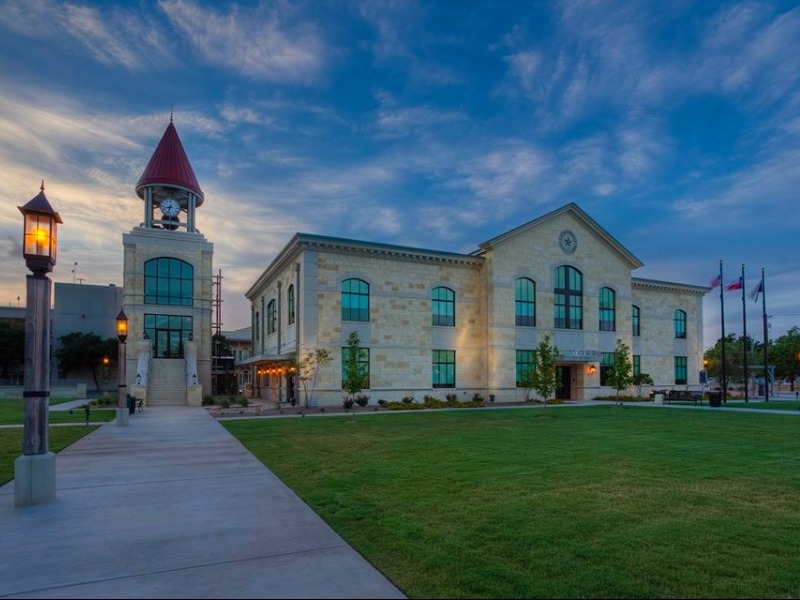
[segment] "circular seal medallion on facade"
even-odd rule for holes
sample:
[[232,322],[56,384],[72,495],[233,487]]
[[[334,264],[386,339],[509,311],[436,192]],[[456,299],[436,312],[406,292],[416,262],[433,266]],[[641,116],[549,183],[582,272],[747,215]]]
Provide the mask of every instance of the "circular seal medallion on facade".
[[559,235],[559,244],[562,250],[567,254],[573,254],[577,247],[577,239],[575,235],[572,231],[568,230],[563,230]]

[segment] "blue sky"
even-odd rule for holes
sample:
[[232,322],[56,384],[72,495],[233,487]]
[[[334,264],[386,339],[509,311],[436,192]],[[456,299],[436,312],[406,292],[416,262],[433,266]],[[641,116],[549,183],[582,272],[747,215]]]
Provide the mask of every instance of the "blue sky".
[[[198,226],[215,246],[214,266],[224,271],[224,329],[250,324],[244,292],[296,231],[461,252],[569,202],[576,202],[644,263],[637,276],[706,286],[724,261],[726,284],[736,279],[745,263],[749,293],[764,267],[773,338],[800,321],[800,9],[795,2],[628,1],[578,0],[564,2],[484,1],[320,0],[229,3],[187,0],[95,2],[38,0],[0,0],[0,257],[0,304],[24,303],[24,267],[21,257],[21,217],[16,208],[36,195],[42,178],[51,203],[63,216],[55,281],[121,284],[121,234],[142,221],[143,207],[133,189],[174,112],[175,124],[207,200],[198,211]],[[704,300],[706,346],[719,336],[719,293]],[[741,295],[726,293],[726,330],[741,333]],[[761,341],[760,304],[748,301],[748,331]]]

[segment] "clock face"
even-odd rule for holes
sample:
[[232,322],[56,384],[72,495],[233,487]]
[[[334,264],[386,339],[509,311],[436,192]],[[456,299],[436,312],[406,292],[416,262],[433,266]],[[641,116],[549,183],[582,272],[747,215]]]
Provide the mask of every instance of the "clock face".
[[577,247],[577,239],[574,233],[569,230],[565,230],[560,233],[559,238],[559,244],[561,248],[566,254],[570,254],[574,253]]
[[170,198],[166,198],[160,202],[159,207],[161,211],[165,216],[170,217],[174,217],[178,215],[180,211],[180,205],[176,199]]

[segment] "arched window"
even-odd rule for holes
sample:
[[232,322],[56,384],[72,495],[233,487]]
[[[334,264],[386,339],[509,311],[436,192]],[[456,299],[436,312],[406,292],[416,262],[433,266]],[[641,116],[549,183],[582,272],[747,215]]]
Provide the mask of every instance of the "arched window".
[[174,258],[162,257],[146,261],[144,265],[144,303],[149,304],[155,304],[185,306],[193,306],[193,266],[187,262]]
[[632,305],[632,335],[636,337],[641,336],[640,329],[640,309],[637,305]]
[[341,285],[341,300],[342,320],[349,321],[369,321],[369,284],[362,280],[353,278],[344,280]]
[[275,333],[276,329],[276,301],[274,300],[270,300],[267,306],[267,334],[271,334]]
[[455,326],[455,292],[449,288],[443,287],[437,287],[432,290],[432,325],[437,326]]
[[290,325],[294,324],[295,320],[295,292],[294,285],[290,285],[287,291],[287,300],[288,324]]
[[535,296],[535,283],[531,280],[527,278],[518,278],[515,282],[515,324],[518,326],[528,326],[532,327],[536,325]]
[[554,327],[569,329],[582,329],[582,273],[572,266],[560,266],[555,269],[554,276]]
[[675,338],[679,338],[684,339],[687,337],[686,334],[687,329],[686,327],[687,323],[686,312],[682,310],[678,309],[674,311],[674,322]]
[[600,289],[599,302],[599,331],[616,331],[615,310],[615,292],[609,288],[605,287]]

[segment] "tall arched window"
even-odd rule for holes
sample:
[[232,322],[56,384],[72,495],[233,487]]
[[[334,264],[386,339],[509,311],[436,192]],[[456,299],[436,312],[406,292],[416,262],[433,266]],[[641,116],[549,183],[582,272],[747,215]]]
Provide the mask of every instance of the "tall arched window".
[[641,335],[640,330],[640,321],[641,317],[640,313],[640,309],[637,305],[632,305],[632,334],[635,338]]
[[349,321],[369,321],[369,284],[362,280],[353,278],[342,281],[341,287],[341,302],[342,320]]
[[560,266],[555,269],[554,276],[555,281],[554,288],[554,327],[569,329],[582,329],[582,273],[572,266]]
[[449,288],[443,287],[437,287],[432,290],[432,325],[437,326],[455,326],[455,292]]
[[535,284],[531,279],[525,278],[518,278],[515,282],[515,324],[518,326],[528,326],[532,327],[536,325],[535,296]]
[[599,302],[599,331],[616,331],[615,310],[615,292],[610,288],[605,287],[600,289]]
[[271,334],[275,333],[276,329],[276,300],[272,299],[274,300],[270,300],[267,306],[267,333]]
[[290,285],[287,291],[287,300],[288,324],[290,325],[294,324],[295,320],[295,290],[294,285]]
[[149,260],[144,263],[144,303],[149,304],[156,304],[186,306],[193,306],[193,266],[187,262],[174,258],[162,257]]
[[674,311],[674,322],[675,338],[679,338],[686,339],[687,321],[686,312],[682,310],[678,309]]

